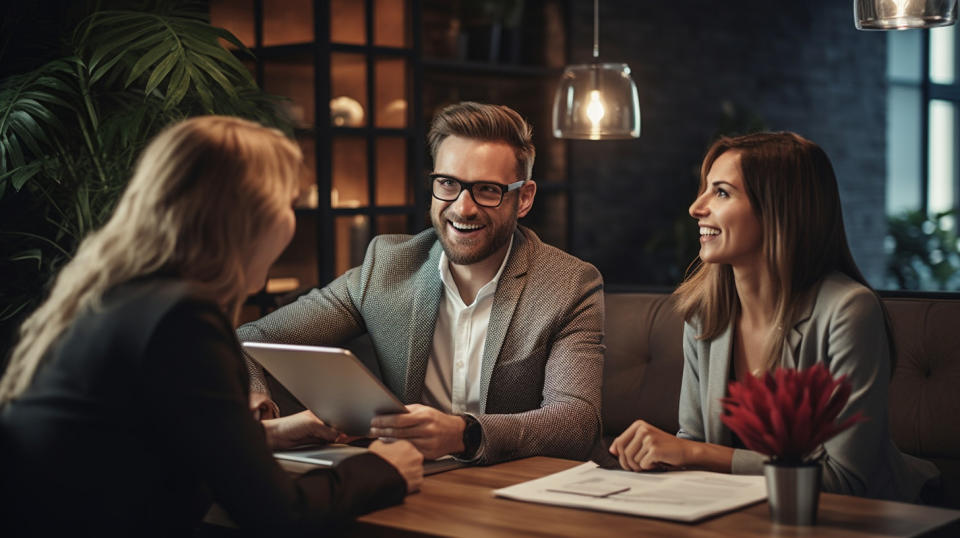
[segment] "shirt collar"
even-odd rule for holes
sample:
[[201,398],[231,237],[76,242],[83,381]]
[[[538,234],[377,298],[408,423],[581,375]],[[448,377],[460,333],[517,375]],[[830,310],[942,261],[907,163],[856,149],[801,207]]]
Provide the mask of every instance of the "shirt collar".
[[[510,242],[503,260],[497,272],[492,279],[479,290],[473,304],[489,295],[492,295],[495,291],[501,276],[511,255],[514,238],[512,234]],[[438,270],[439,269],[441,279],[448,292],[459,299],[459,290],[453,277],[449,267],[449,261],[445,251],[441,251]]]

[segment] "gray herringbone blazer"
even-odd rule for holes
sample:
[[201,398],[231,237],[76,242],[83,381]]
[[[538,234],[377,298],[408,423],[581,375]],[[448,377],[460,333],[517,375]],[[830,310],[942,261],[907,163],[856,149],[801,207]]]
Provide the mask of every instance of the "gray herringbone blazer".
[[[585,459],[600,431],[600,415],[604,314],[601,274],[591,265],[542,242],[532,231],[520,225],[514,236],[514,246],[495,293],[481,365],[481,414],[476,417],[483,428],[482,462],[487,463],[535,455]],[[421,401],[428,358],[443,287],[438,269],[442,249],[432,228],[415,236],[398,235],[378,236],[370,243],[362,265],[346,272],[323,289],[314,289],[293,303],[237,330],[240,340],[311,345],[341,345],[367,331],[372,341],[383,381],[405,404]]]

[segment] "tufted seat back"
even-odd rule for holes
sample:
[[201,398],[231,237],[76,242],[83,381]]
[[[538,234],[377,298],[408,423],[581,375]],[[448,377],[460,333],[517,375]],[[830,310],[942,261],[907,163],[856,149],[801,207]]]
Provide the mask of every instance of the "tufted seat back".
[[[947,505],[960,508],[960,300],[920,298],[883,298],[888,309],[897,346],[897,365],[890,387],[890,423],[892,439],[903,452],[932,461],[943,473],[944,500]],[[679,396],[683,365],[682,348],[682,319],[675,310],[673,298],[669,294],[646,293],[606,293],[606,351],[604,367],[602,411],[604,434],[608,440],[620,433],[635,419],[641,418],[666,431],[677,432]]]
[[960,508],[960,300],[912,298],[884,298],[890,316],[897,348],[897,363],[890,389],[890,420],[891,432],[895,442],[902,451],[931,461],[937,465],[943,475],[944,496],[950,505]]

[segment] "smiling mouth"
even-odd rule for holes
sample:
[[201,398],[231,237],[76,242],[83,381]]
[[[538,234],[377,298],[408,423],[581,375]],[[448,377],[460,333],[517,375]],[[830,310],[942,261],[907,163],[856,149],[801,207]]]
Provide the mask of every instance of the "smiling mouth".
[[707,241],[712,239],[717,236],[721,233],[719,229],[711,227],[705,226],[700,226],[699,231],[700,241]]
[[468,234],[475,233],[486,227],[480,224],[476,224],[460,223],[448,220],[448,224],[457,232],[461,234]]

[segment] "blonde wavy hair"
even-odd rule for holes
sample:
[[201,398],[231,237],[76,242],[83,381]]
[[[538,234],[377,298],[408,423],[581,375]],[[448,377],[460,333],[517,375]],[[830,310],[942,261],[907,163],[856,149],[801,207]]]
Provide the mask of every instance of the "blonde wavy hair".
[[[806,296],[816,290],[815,285],[832,271],[838,271],[869,288],[853,258],[846,237],[836,176],[828,156],[817,144],[792,132],[764,132],[735,137],[721,137],[709,148],[702,163],[698,196],[708,188],[707,175],[717,159],[727,151],[738,153],[745,191],[761,224],[763,258],[777,294],[775,316],[780,330],[768,347],[768,368],[774,367],[780,359],[787,328],[791,327]],[[740,307],[731,266],[724,264],[704,263],[698,257],[685,280],[674,293],[678,297],[677,307],[687,321],[697,318],[700,323],[699,339],[710,340],[721,334],[734,320]],[[888,344],[891,351],[891,360],[895,359],[894,342],[883,302],[878,299],[886,319]]]
[[49,348],[80,314],[99,308],[105,291],[136,277],[161,272],[195,282],[235,322],[248,290],[245,267],[260,236],[288,209],[301,172],[302,155],[297,145],[278,131],[236,117],[204,116],[175,123],[156,136],[141,154],[132,177],[109,222],[83,240],[74,258],[61,270],[46,301],[21,325],[19,341],[0,385],[0,406],[16,398],[27,388]]

